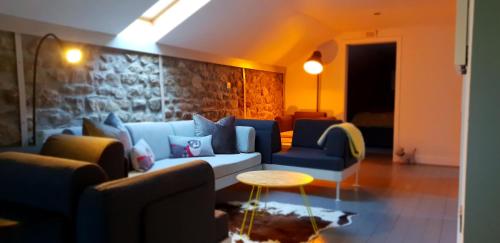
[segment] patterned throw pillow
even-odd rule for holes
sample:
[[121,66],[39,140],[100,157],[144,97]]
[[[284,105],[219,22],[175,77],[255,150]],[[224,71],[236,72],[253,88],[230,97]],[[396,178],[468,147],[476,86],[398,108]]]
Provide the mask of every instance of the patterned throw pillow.
[[190,137],[174,136],[170,135],[169,138],[171,153],[171,158],[186,158],[193,157],[210,156],[214,156],[214,152],[212,146],[212,137],[211,135],[203,137]]
[[150,147],[145,140],[141,139],[132,147],[131,152],[131,158],[132,166],[135,170],[140,171],[142,172],[147,171],[154,165],[155,160],[155,156]]

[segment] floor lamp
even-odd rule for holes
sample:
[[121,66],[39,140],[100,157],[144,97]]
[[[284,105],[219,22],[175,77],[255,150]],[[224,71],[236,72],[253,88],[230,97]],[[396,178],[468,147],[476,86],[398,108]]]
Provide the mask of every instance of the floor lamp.
[[37,88],[37,67],[40,50],[44,41],[50,38],[55,39],[65,60],[71,64],[76,64],[80,62],[82,57],[81,50],[76,48],[69,48],[65,46],[63,41],[54,34],[52,33],[48,33],[41,38],[38,43],[36,49],[34,59],[33,69],[32,88],[32,109],[33,107],[32,114],[32,144],[36,146],[36,100],[37,94],[36,96]]
[[308,73],[314,75],[316,75],[316,87],[317,91],[316,98],[316,111],[319,112],[320,96],[320,74],[322,73],[323,69],[322,56],[320,51],[314,51],[310,58],[306,60],[306,61],[303,66],[304,70]]

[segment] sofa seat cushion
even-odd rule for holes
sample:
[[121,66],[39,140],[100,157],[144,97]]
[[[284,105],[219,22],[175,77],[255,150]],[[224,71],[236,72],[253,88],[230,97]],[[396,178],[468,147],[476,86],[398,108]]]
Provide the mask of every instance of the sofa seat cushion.
[[345,164],[343,159],[339,157],[331,156],[326,155],[322,149],[307,148],[297,147],[293,147],[285,152],[281,152],[273,154],[272,163],[279,165],[301,167],[317,169],[329,170],[336,171],[341,171],[345,169]]
[[[211,165],[214,170],[215,178],[217,179],[260,164],[261,162],[261,157],[260,153],[242,153],[238,154],[217,154],[214,156],[207,157],[185,158],[172,158],[155,161],[154,166],[148,171],[155,171],[186,163],[195,160],[203,160],[207,162]],[[135,176],[141,174],[141,172],[131,171],[128,176]]]

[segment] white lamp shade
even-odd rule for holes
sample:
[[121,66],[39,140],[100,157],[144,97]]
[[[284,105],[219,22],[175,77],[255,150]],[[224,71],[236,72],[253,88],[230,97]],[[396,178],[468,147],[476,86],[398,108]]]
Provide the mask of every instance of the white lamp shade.
[[65,55],[66,61],[72,64],[75,64],[80,62],[82,58],[82,55],[81,50],[74,48],[75,49],[70,49],[66,51]]
[[323,65],[319,62],[315,60],[308,60],[310,61],[306,61],[303,66],[305,71],[310,74],[314,75],[319,74],[323,71]]

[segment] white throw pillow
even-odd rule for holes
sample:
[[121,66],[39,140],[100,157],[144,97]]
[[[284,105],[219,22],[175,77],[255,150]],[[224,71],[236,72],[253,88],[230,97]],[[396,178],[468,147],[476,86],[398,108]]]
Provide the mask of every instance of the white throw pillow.
[[215,155],[212,146],[212,136],[210,135],[202,137],[193,137],[177,136],[169,135],[170,150],[171,152],[170,158],[185,158],[192,157],[213,156]]
[[142,172],[147,171],[152,167],[155,161],[155,156],[150,147],[144,139],[141,139],[132,147],[131,152],[131,158],[132,166],[135,170],[140,171]]

